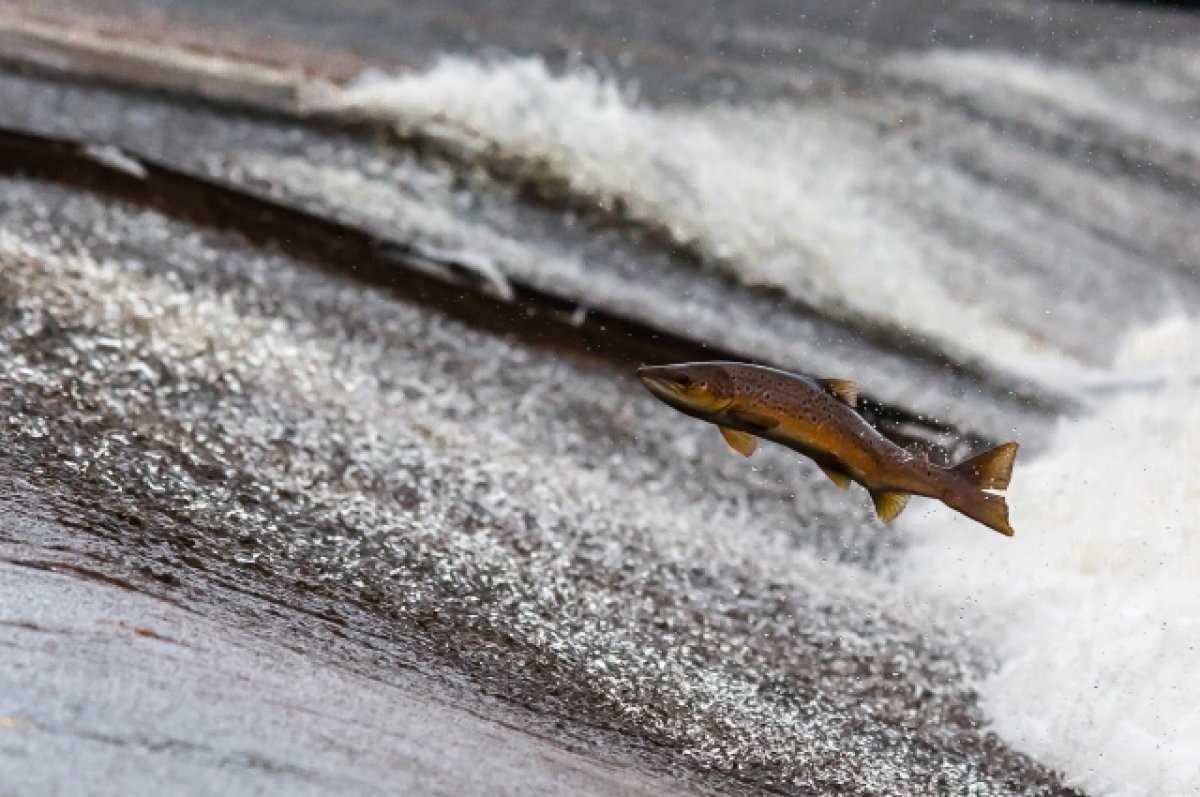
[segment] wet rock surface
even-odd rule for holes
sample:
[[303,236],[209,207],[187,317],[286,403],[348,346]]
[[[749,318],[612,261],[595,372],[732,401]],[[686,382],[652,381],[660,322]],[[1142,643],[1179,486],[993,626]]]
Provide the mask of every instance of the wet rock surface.
[[205,43],[208,48],[271,56],[288,44],[300,46],[287,55],[299,60],[306,51],[312,62],[418,66],[443,53],[544,53],[564,62],[583,53],[635,78],[653,97],[709,101],[734,96],[791,94],[811,87],[815,76],[870,70],[891,52],[942,47],[1011,51],[1080,63],[1122,57],[1141,45],[1171,47],[1200,32],[1198,16],[1161,4],[1019,0],[998,5],[988,0],[971,0],[951,6],[928,0],[852,5],[832,0],[799,4],[776,0],[713,0],[698,3],[542,2],[500,6],[481,0],[396,5],[378,0],[352,0],[333,7],[315,0],[284,0],[251,10],[238,0],[221,0],[197,5],[186,0],[12,0],[15,8],[32,6],[40,16],[76,19],[104,29],[142,28],[162,37]]

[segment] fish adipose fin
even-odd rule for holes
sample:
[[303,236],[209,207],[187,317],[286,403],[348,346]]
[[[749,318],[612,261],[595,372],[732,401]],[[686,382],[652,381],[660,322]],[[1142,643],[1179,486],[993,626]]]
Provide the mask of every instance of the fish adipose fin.
[[887,491],[872,491],[871,494],[879,519],[885,522],[890,522],[902,512],[911,498],[909,494]]
[[779,425],[778,419],[748,410],[740,409],[732,409],[725,412],[731,419],[750,427],[763,430],[771,430]]
[[751,435],[747,433],[731,429],[723,426],[719,426],[720,433],[726,442],[732,449],[746,457],[750,457],[756,449],[757,439]]
[[1018,443],[1010,442],[995,447],[973,457],[955,466],[953,470],[974,484],[984,489],[1004,490],[1009,486],[1013,465],[1018,448]]
[[858,398],[858,386],[854,381],[841,379],[824,379],[818,380],[818,384],[829,393],[844,403],[851,407],[856,407]]
[[851,479],[848,474],[833,468],[823,466],[819,466],[821,469],[838,488],[842,490],[848,489],[851,483]]

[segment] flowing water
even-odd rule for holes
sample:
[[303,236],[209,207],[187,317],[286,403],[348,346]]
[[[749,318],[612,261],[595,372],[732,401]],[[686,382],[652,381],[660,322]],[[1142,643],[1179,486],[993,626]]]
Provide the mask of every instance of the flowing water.
[[[944,508],[911,510],[900,526],[918,542],[903,556],[904,583],[919,594],[932,593],[963,607],[966,622],[999,660],[980,684],[983,704],[1001,735],[1100,794],[1181,794],[1199,788],[1200,614],[1192,599],[1200,572],[1196,514],[1200,489],[1189,473],[1200,431],[1195,422],[1200,331],[1200,191],[1200,48],[1141,53],[1124,65],[1085,70],[988,52],[937,51],[893,56],[881,68],[886,79],[917,86],[917,97],[849,96],[747,105],[652,107],[590,71],[554,74],[536,59],[492,63],[448,59],[425,73],[393,79],[367,74],[343,98],[347,106],[394,119],[403,134],[442,138],[472,159],[509,158],[522,162],[522,175],[654,227],[744,283],[777,286],[788,296],[934,342],[952,358],[972,358],[1087,400],[1086,417],[1062,422],[1038,457],[1022,463],[1010,494],[1017,540],[992,539]],[[1041,145],[1059,136],[1145,162],[1148,178],[1118,164],[1097,164],[1095,153]],[[1100,384],[1113,396],[1093,398]]]
[[1200,488],[1191,472],[1200,452],[1200,41],[1179,37],[1112,56],[915,47],[857,56],[826,34],[804,38],[819,64],[786,91],[736,91],[714,98],[646,89],[615,71],[540,56],[444,57],[403,73],[367,72],[340,91],[313,93],[311,106],[387,126],[398,139],[380,141],[12,75],[0,80],[6,124],[112,142],[472,263],[494,286],[518,278],[659,325],[823,375],[855,378],[878,397],[1023,446],[1009,498],[1017,536],[1007,540],[929,502],[915,501],[892,529],[872,520],[862,492],[839,493],[808,465],[769,445],[748,463],[727,451],[714,431],[656,405],[629,376],[504,342],[211,231],[44,183],[5,179],[0,204],[4,441],[12,469],[40,484],[68,483],[90,501],[167,520],[114,536],[132,549],[183,551],[237,583],[270,585],[347,608],[349,630],[382,623],[389,653],[421,668],[450,671],[563,727],[593,726],[609,746],[725,778],[717,787],[858,793],[1061,793],[1064,784],[1108,796],[1200,793],[1200,604]]
[[[885,102],[872,95],[746,106],[650,107],[590,71],[553,74],[538,60],[487,63],[447,60],[425,73],[394,79],[369,74],[347,92],[348,106],[394,118],[403,133],[443,138],[472,158],[516,158],[530,180],[554,180],[560,189],[657,228],[747,283],[773,285],[794,297],[931,339],[951,353],[1031,376],[1055,390],[1086,395],[1105,384],[1114,396],[1090,402],[1086,418],[1063,422],[1040,457],[1018,469],[1011,500],[1021,537],[1015,545],[980,535],[948,511],[910,512],[902,526],[922,542],[906,553],[906,584],[960,601],[999,652],[998,670],[981,684],[985,704],[1003,735],[1102,793],[1182,793],[1200,784],[1196,678],[1200,632],[1191,598],[1200,569],[1193,515],[1200,493],[1187,471],[1195,458],[1196,353],[1200,247],[1196,182],[1200,139],[1200,50],[1182,48],[1140,54],[1125,65],[1083,70],[988,52],[937,51],[891,57],[881,72],[932,95]],[[1181,177],[1183,186],[1096,164],[1094,154],[1030,145],[1061,133],[1082,148],[1090,140]]]

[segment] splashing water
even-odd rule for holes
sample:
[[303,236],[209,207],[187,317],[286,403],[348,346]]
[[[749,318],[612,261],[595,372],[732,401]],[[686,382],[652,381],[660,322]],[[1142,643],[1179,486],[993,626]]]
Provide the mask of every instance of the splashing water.
[[[336,100],[339,109],[388,119],[405,134],[432,138],[474,160],[517,164],[521,175],[666,231],[672,239],[701,253],[710,263],[751,284],[772,286],[837,313],[869,317],[901,334],[929,336],[958,357],[981,357],[1031,375],[1080,368],[1079,361],[989,308],[986,284],[971,297],[945,285],[928,265],[950,272],[969,261],[975,269],[979,256],[924,228],[895,198],[955,182],[937,178],[938,166],[892,148],[882,149],[872,125],[826,108],[773,104],[760,107],[653,108],[637,104],[613,82],[583,69],[556,76],[538,59],[522,59],[493,65],[449,57],[425,73],[393,78],[366,73]],[[958,186],[966,195],[941,198],[949,206],[966,200],[977,188]]]
[[1152,387],[1131,380],[1129,390],[1107,400],[1089,417],[1062,422],[1044,456],[1018,465],[1009,494],[1017,537],[1012,541],[982,534],[954,514],[934,506],[928,518],[912,511],[905,519],[919,542],[907,557],[905,579],[915,589],[938,594],[960,608],[992,647],[1000,664],[980,686],[984,706],[1001,736],[1094,793],[1119,797],[1198,793],[1200,779],[1200,596],[1195,588],[1200,578],[1200,484],[1194,468],[1200,460],[1200,387],[1195,382],[1200,322],[1175,316],[1125,340],[1114,366],[1119,375],[1171,374],[1165,382]]

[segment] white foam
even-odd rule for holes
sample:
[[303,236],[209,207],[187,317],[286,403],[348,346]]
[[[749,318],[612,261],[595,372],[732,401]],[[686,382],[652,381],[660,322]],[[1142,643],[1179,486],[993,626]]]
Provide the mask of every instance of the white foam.
[[[1087,418],[1063,421],[1044,456],[1018,463],[1009,495],[1015,538],[996,536],[938,506],[903,518],[917,543],[906,560],[906,582],[960,605],[997,657],[998,667],[980,686],[984,706],[1000,736],[1095,794],[1123,797],[1200,794],[1200,519],[1200,389],[1189,381],[1167,380],[1159,389],[1118,395]],[[1173,317],[1125,341],[1118,357],[1118,369],[1139,372],[1175,361],[1194,363],[1200,347],[1200,322]]]
[[1197,332],[1196,323],[1183,314],[1172,314],[1150,327],[1126,338],[1118,349],[1115,358],[1115,367],[1121,371],[1164,371],[1185,379],[1200,371],[1200,336]]
[[693,246],[713,262],[750,283],[771,285],[834,310],[865,315],[941,341],[948,349],[1028,372],[1059,372],[1078,364],[1040,336],[1016,325],[988,305],[987,285],[977,285],[977,296],[950,289],[935,274],[953,272],[957,262],[978,262],[978,253],[965,253],[920,223],[897,203],[896,181],[919,192],[935,167],[901,151],[883,151],[871,126],[820,107],[775,104],[757,107],[655,108],[637,103],[614,83],[584,69],[555,76],[540,60],[528,59],[489,64],[447,58],[427,72],[393,78],[366,74],[337,100],[339,108],[392,120],[404,131],[438,139],[470,157],[516,163],[536,178],[565,184],[570,193],[612,208],[619,203],[632,219],[665,227],[675,240]]

